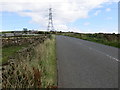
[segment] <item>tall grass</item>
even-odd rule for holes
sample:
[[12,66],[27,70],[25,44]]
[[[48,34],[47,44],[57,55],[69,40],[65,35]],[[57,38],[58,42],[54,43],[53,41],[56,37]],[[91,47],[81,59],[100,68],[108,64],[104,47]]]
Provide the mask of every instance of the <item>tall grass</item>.
[[53,37],[50,39],[45,40],[44,43],[38,44],[37,46],[33,47],[34,52],[32,56],[27,55],[26,57],[22,56],[22,55],[17,58],[15,60],[11,60],[14,61],[10,63],[10,65],[5,66],[2,68],[6,70],[3,70],[3,78],[2,87],[5,88],[51,88],[56,87],[57,83],[56,66],[55,43],[55,36],[51,36]]
[[[35,49],[36,53],[36,57],[39,59],[37,59],[38,61],[36,62],[38,62],[41,69],[42,74],[41,77],[42,84],[40,85],[44,88],[57,86],[57,77],[56,73],[57,75],[56,66],[56,60],[55,45],[55,36],[52,36],[51,39],[46,40],[44,43],[45,44],[42,44],[38,45]],[[33,67],[35,65],[36,67],[36,64],[38,63],[34,64],[32,62]]]

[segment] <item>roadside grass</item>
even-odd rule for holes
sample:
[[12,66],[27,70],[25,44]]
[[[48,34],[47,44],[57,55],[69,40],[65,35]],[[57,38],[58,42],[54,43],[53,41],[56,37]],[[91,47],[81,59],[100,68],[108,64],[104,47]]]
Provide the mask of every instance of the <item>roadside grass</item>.
[[44,43],[45,44],[41,44],[37,46],[35,50],[37,51],[36,54],[38,57],[39,55],[38,60],[39,60],[38,62],[40,67],[42,71],[42,78],[41,76],[42,86],[43,88],[47,88],[48,86],[48,88],[52,87],[57,86],[57,72],[56,67],[57,69],[56,63],[56,59],[55,44],[55,37],[56,36],[52,35],[51,39],[47,39]]
[[108,40],[104,37],[100,36],[102,37],[98,37],[94,35],[96,34],[91,35],[93,34],[89,35],[91,34],[85,34],[81,35],[77,34],[73,35],[75,34],[63,34],[63,35],[77,38],[90,41],[102,44],[115,47],[120,48],[120,44],[119,37],[117,39],[113,40]]
[[53,34],[51,38],[46,40],[42,43],[38,44],[37,46],[33,47],[34,51],[33,55],[31,60],[31,56],[27,55],[27,58],[23,56],[21,56],[17,58],[13,61],[14,63],[12,64],[11,62],[10,66],[6,66],[6,68],[3,72],[3,82],[2,84],[3,88],[56,88],[57,86],[57,71],[56,60],[55,43],[55,37]]

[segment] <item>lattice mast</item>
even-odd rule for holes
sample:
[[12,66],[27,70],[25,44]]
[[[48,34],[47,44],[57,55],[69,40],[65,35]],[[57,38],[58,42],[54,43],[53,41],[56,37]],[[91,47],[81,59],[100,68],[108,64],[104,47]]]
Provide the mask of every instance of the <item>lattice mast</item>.
[[47,30],[50,31],[54,31],[53,21],[52,16],[52,8],[49,8],[49,17],[48,26]]

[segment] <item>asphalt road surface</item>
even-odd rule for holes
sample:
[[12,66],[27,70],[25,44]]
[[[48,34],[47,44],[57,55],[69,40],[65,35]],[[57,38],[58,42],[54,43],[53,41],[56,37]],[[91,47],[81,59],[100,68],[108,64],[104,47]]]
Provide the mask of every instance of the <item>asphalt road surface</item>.
[[57,55],[58,73],[58,87],[61,88],[118,88],[118,65],[119,61],[118,56],[118,49],[113,47],[108,46],[92,42],[79,39],[65,36],[56,36],[56,41]]

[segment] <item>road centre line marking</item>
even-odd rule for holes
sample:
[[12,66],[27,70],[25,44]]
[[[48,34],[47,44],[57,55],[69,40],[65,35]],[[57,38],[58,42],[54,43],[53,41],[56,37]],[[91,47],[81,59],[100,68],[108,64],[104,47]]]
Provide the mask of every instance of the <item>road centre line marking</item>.
[[90,49],[91,50],[93,50],[102,54],[110,58],[111,59],[116,60],[114,61],[120,62],[120,60],[116,58],[105,53],[97,50],[88,46],[84,45],[81,43],[79,43],[79,44],[84,46]]
[[79,42],[79,44],[86,47],[91,50],[93,50],[106,56],[110,58],[111,59],[116,60],[114,61],[120,62],[120,60],[116,58],[105,53],[100,51],[88,46],[84,45],[82,45],[84,44]]
[[115,61],[120,62],[120,60],[116,58],[105,53],[97,50],[87,46],[85,46],[91,50],[93,50],[102,54],[110,58],[110,59],[117,60]]

